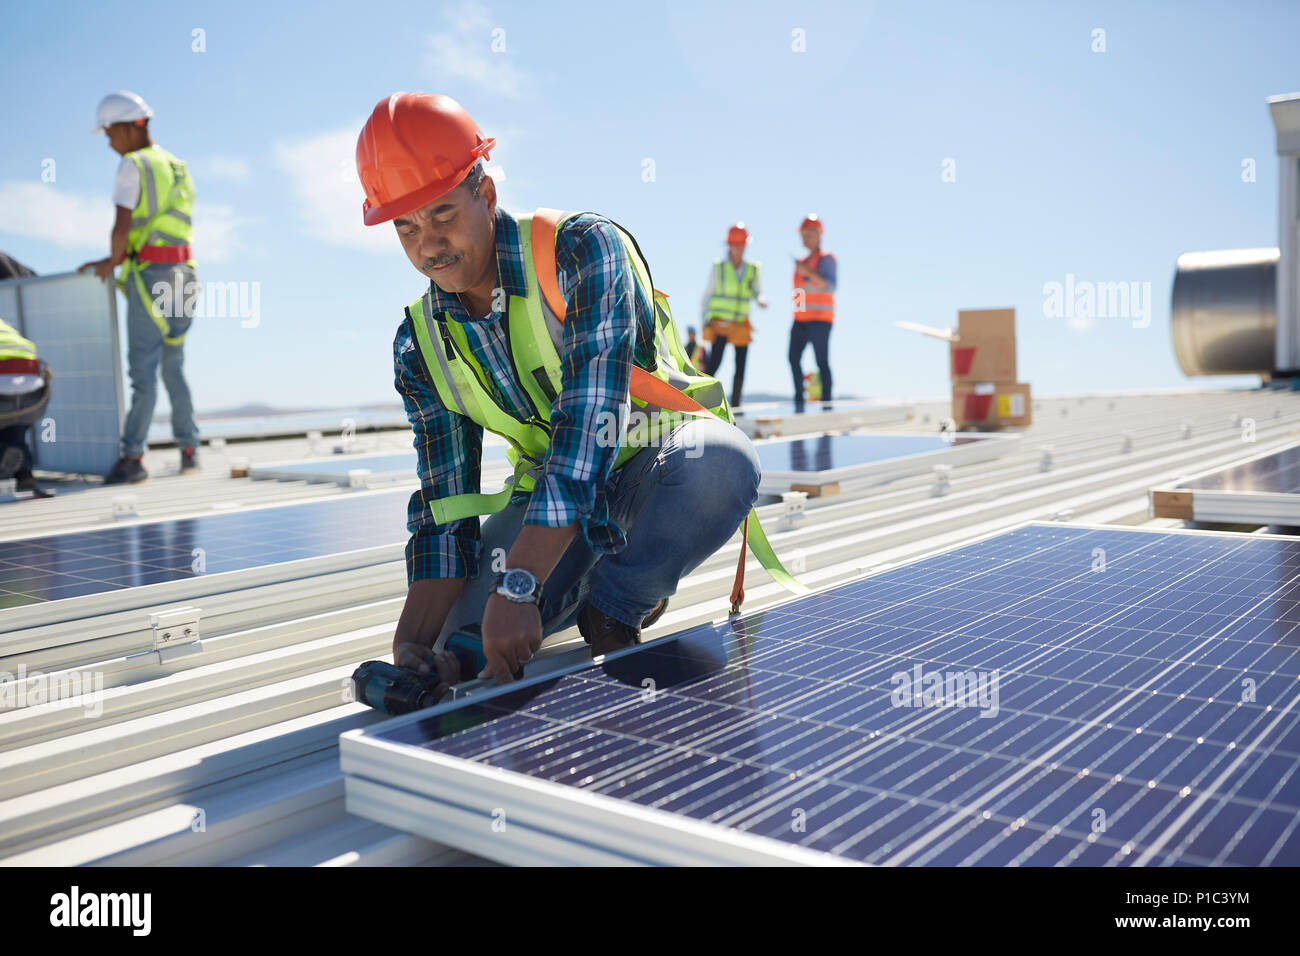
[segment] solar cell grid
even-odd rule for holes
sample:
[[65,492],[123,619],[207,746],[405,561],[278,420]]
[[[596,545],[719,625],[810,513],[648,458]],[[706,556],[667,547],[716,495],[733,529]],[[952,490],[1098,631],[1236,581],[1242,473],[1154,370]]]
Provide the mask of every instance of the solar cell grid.
[[405,539],[405,510],[410,492],[400,491],[307,503],[0,542],[0,609],[273,564],[401,542]]
[[[903,864],[1300,863],[1300,725],[1296,618],[1300,542],[1256,537],[1176,534],[1034,525],[724,624],[705,626],[568,674],[377,731],[372,736],[860,861]],[[970,706],[935,706],[899,695],[907,676],[972,675]]]

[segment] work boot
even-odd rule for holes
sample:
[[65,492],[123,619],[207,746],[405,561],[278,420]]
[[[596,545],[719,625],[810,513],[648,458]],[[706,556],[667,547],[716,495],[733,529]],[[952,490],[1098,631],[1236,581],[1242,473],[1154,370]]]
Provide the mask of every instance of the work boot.
[[588,602],[583,607],[579,614],[577,622],[578,628],[585,641],[591,646],[593,658],[612,653],[632,646],[639,642],[641,629],[626,624],[601,612]]
[[181,461],[180,470],[181,474],[196,472],[200,467],[198,463],[196,447],[188,446],[181,449]]
[[104,484],[133,483],[144,481],[149,476],[142,463],[142,456],[130,457],[122,456],[104,479]]
[[8,446],[0,456],[0,480],[16,477],[23,464],[23,450],[14,446]]
[[641,625],[642,630],[647,629],[659,620],[665,612],[669,603],[668,598],[663,598],[643,619]]

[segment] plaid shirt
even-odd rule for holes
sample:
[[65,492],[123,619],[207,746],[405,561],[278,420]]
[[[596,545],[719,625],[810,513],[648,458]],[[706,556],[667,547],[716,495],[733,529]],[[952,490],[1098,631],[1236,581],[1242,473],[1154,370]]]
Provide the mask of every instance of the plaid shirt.
[[[524,523],[560,527],[576,522],[595,553],[619,552],[627,543],[623,530],[609,520],[605,489],[618,447],[604,447],[594,439],[602,424],[627,414],[630,364],[655,368],[653,307],[640,288],[616,230],[608,219],[585,212],[566,221],[557,233],[556,252],[559,286],[567,304],[561,353],[563,385],[550,413],[552,435],[542,474],[529,498]],[[429,503],[448,496],[479,492],[483,428],[443,406],[415,342],[409,319],[402,320],[394,342],[395,385],[413,428],[420,488],[410,497],[407,526],[411,536],[406,549],[408,582],[428,578],[454,578],[477,575],[479,552],[479,517],[438,525],[431,516]],[[469,316],[459,297],[431,285],[435,313],[444,312],[464,326],[472,354],[488,373],[496,402],[521,420],[530,416],[528,400],[516,377],[506,343],[506,312],[497,310],[482,318]],[[517,221],[498,206],[495,218],[498,286],[510,296],[525,296],[527,285]]]

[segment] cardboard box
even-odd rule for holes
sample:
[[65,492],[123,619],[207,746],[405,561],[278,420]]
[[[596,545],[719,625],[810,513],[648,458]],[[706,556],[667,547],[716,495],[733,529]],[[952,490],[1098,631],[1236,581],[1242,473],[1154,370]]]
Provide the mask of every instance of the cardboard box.
[[957,341],[950,343],[950,374],[953,382],[980,383],[995,382],[1014,383],[1017,378],[1015,323],[1015,309],[991,309],[987,310],[963,310],[958,313]]
[[952,415],[959,428],[995,428],[1009,426],[1022,427],[1032,423],[1032,402],[1029,383],[993,382],[965,383],[953,383],[953,405]]

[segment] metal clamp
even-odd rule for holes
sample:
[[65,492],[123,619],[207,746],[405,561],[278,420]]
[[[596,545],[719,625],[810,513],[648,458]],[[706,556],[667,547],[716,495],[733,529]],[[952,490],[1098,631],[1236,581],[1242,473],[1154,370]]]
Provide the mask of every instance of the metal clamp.
[[199,626],[201,608],[189,606],[183,606],[150,612],[150,623],[154,637],[154,649],[164,661],[179,656],[196,653],[202,649]]

